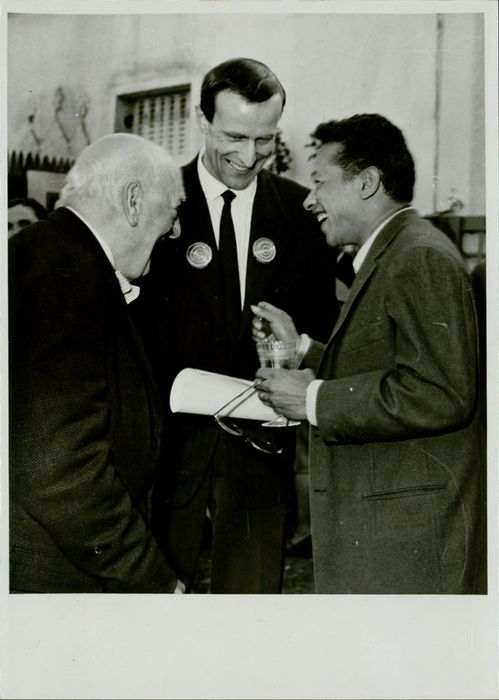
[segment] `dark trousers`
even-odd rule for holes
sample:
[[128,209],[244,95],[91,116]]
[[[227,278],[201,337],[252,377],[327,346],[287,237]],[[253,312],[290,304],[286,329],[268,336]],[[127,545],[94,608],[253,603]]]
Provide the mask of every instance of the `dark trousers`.
[[286,503],[253,510],[246,510],[238,507],[226,475],[212,467],[203,484],[191,502],[183,508],[167,510],[163,523],[166,554],[179,579],[183,581],[189,589],[195,574],[201,547],[204,522],[207,508],[212,522],[211,579],[210,593],[233,594],[272,594],[281,592],[284,560],[284,540]]

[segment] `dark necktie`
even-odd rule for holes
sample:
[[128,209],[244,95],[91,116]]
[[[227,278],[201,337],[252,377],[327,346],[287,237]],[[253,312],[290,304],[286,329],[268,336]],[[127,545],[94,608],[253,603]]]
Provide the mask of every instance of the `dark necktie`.
[[219,254],[221,280],[227,318],[227,327],[230,335],[234,336],[237,332],[241,313],[241,306],[240,287],[235,234],[231,211],[231,202],[236,196],[231,190],[227,190],[221,195],[224,200],[220,223]]
[[338,259],[336,267],[336,277],[341,281],[348,287],[352,287],[351,286],[355,277],[355,271],[353,266],[353,262],[354,256],[350,253],[345,251]]

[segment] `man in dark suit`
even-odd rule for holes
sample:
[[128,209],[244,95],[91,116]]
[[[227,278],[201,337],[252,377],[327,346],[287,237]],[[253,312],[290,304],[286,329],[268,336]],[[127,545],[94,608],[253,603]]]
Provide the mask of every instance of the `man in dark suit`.
[[56,211],[45,221],[26,227],[9,241],[10,331],[10,574],[11,592],[64,593],[105,592],[181,592],[182,587],[149,530],[150,490],[159,451],[162,428],[161,403],[145,351],[127,307],[138,291],[128,280],[138,278],[146,268],[155,240],[172,228],[183,193],[180,172],[166,151],[138,136],[117,134],[103,138],[86,148],[70,172]]
[[[166,403],[173,378],[182,368],[191,367],[252,379],[259,363],[251,334],[251,304],[268,297],[294,314],[299,327],[326,339],[335,318],[334,267],[314,219],[301,207],[307,191],[298,184],[263,170],[273,151],[277,127],[285,101],[284,88],[265,64],[249,59],[233,59],[214,68],[204,77],[197,117],[205,142],[203,152],[183,169],[186,199],[179,212],[182,234],[177,240],[163,240],[155,247],[148,282],[152,308],[159,312],[159,326],[151,344]],[[294,450],[294,431],[269,429],[245,423],[242,427],[270,442],[287,445],[283,455],[261,453],[241,438],[225,434],[210,417],[177,414],[169,417],[164,476],[156,489],[154,510],[157,533],[180,576],[188,585],[195,575],[206,511],[212,522],[211,593],[278,593],[281,589],[285,516]]]
[[[302,343],[305,370],[259,370],[257,376],[265,380],[259,387],[262,400],[290,418],[308,421],[312,536],[316,591],[320,593],[485,593],[485,517],[484,460],[477,391],[477,323],[470,280],[460,255],[446,236],[419,217],[412,207],[414,164],[400,130],[380,115],[358,115],[320,125],[315,134],[321,144],[312,169],[315,187],[304,204],[317,217],[329,245],[358,243],[360,248],[354,260],[355,278],[329,340],[325,345],[309,340]],[[282,311],[264,303],[255,309],[254,332],[257,338],[265,333],[260,319],[265,318],[278,338],[297,338],[291,318]]]

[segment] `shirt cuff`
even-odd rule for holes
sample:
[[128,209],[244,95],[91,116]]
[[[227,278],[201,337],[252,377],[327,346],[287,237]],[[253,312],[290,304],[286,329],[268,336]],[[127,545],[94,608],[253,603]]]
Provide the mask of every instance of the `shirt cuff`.
[[300,366],[304,358],[310,347],[312,340],[307,334],[301,334],[300,339],[297,344],[296,355],[296,367]]
[[316,411],[317,401],[317,396],[320,386],[324,380],[314,380],[308,385],[306,393],[306,413],[308,422],[313,426],[317,427],[317,415]]

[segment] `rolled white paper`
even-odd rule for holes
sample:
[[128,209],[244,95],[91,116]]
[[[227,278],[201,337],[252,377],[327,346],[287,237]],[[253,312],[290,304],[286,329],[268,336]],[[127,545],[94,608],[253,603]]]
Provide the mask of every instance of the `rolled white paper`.
[[[197,369],[185,368],[175,377],[170,394],[170,407],[173,412],[179,412],[204,415],[214,415],[222,407],[248,387],[252,385],[251,381]],[[261,402],[256,392],[248,392],[230,404],[223,410],[222,415],[240,419],[248,419],[260,421],[267,421],[275,419],[277,415],[272,409]]]

